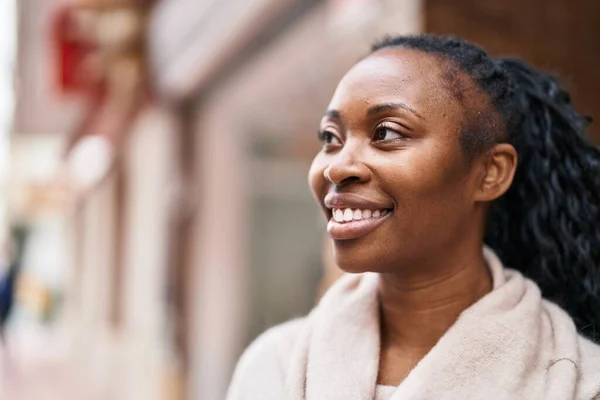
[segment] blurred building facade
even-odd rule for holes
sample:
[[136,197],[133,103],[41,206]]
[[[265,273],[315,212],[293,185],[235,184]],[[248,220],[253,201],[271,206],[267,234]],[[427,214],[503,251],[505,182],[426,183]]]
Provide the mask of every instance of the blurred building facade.
[[[590,114],[600,116],[594,97],[600,75],[587,67],[599,53],[600,25],[591,20],[600,13],[594,2],[547,1],[530,8],[517,3],[405,0],[88,0],[54,1],[18,0],[20,9],[17,105],[12,151],[14,176],[10,214],[45,228],[46,236],[56,239],[30,253],[43,255],[51,242],[55,258],[46,269],[60,272],[40,280],[64,294],[63,323],[82,382],[102,399],[223,399],[236,360],[249,341],[270,326],[307,313],[317,297],[323,273],[323,222],[307,188],[306,174],[318,146],[314,131],[338,80],[351,65],[366,54],[371,43],[386,34],[429,31],[458,34],[490,48],[493,53],[515,53],[574,77],[575,100]],[[544,33],[551,27],[567,34],[568,40],[556,32],[549,44]]]

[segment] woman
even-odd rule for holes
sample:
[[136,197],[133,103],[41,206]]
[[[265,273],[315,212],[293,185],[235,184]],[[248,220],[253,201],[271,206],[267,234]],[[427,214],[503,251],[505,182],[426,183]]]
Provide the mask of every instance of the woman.
[[229,392],[229,399],[600,399],[600,346],[594,343],[600,340],[600,151],[582,137],[587,120],[578,115],[557,80],[517,60],[492,58],[480,49],[459,39],[423,35],[391,38],[374,47],[372,53],[353,67],[339,83],[318,131],[324,146],[313,162],[309,178],[311,188],[327,219],[336,263],[348,274],[334,285],[308,317],[273,328],[256,340],[239,362]]

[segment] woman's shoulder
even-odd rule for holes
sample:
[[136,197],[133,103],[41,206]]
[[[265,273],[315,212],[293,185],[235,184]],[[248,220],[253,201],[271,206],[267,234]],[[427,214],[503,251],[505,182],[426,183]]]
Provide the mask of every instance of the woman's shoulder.
[[284,384],[288,366],[294,347],[307,323],[306,317],[293,320],[270,328],[253,341],[249,347],[245,350],[238,362],[229,388],[228,399],[271,399],[284,398]]
[[585,337],[579,336],[579,342],[580,364],[579,362],[580,381],[578,387],[579,394],[578,398],[585,399],[600,399],[600,345],[595,343]]

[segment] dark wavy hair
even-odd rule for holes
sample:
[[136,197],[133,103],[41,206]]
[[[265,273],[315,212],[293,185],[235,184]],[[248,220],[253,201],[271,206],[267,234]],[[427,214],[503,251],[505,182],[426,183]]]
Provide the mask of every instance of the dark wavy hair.
[[476,113],[468,116],[459,140],[468,157],[474,157],[499,142],[511,143],[518,153],[519,163],[511,188],[491,206],[486,229],[485,242],[496,252],[506,265],[519,270],[538,284],[544,297],[565,309],[573,319],[579,332],[595,341],[600,343],[600,151],[583,135],[591,119],[578,114],[571,103],[569,95],[554,76],[537,70],[521,60],[490,57],[484,50],[459,38],[430,35],[388,37],[373,47],[372,52],[389,47],[400,47],[414,49],[432,54],[448,62],[445,83],[458,99],[462,99],[464,89],[457,71],[469,77],[489,96],[491,105],[503,123],[496,124]]

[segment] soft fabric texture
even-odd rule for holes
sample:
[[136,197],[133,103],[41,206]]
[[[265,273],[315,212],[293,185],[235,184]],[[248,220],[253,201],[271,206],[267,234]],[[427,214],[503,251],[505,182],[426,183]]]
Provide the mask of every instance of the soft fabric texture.
[[377,385],[375,395],[373,400],[390,400],[394,394],[397,388],[393,386],[391,386]]
[[[600,399],[600,346],[578,335],[572,319],[556,305],[542,299],[537,285],[516,271],[504,268],[494,253],[485,248],[484,253],[493,278],[493,290],[463,312],[455,323],[395,390],[390,400],[489,399],[565,400],[569,399],[584,400]],[[238,363],[229,391],[228,400],[372,400],[376,397],[380,346],[378,299],[378,274],[345,275],[331,288],[308,316],[273,328],[261,335],[246,351]]]

